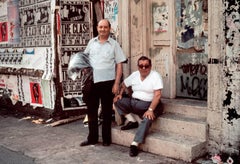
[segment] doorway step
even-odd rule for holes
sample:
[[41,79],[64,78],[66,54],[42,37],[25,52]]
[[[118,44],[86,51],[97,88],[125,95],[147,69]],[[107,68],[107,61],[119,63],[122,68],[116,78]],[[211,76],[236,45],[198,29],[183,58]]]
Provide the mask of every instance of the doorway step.
[[[208,129],[206,120],[207,112],[207,102],[203,101],[187,99],[162,99],[164,107],[164,112],[152,125],[144,144],[139,147],[143,151],[165,156],[171,158],[183,160],[188,162],[192,162],[193,160],[206,154],[206,150],[207,136]],[[124,131],[120,130],[120,126],[115,126],[115,124],[112,128],[112,141],[113,143],[129,147],[133,140],[136,129],[126,130]]]

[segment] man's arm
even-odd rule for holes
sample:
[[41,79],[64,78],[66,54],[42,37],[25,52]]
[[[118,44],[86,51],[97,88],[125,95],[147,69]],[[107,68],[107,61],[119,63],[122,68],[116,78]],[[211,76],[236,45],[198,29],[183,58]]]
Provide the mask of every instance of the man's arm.
[[155,110],[155,109],[160,101],[161,95],[161,90],[159,89],[160,90],[155,90],[154,92],[154,96],[152,101],[149,107],[150,109],[151,111],[151,109],[154,110]]
[[118,63],[117,65],[116,63],[116,75],[114,84],[112,90],[113,94],[116,94],[114,95],[118,94],[119,90],[119,86],[121,78],[123,71],[122,63]]
[[159,89],[160,90],[155,90],[154,92],[154,96],[152,101],[148,109],[144,114],[143,117],[145,117],[152,120],[155,118],[153,111],[154,111],[160,101],[161,95],[161,90]]

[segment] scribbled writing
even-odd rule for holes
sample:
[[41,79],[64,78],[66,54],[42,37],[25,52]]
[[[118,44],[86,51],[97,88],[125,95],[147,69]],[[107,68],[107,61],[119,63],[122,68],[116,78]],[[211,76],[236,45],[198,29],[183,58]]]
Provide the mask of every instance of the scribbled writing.
[[187,64],[183,64],[178,68],[182,70],[182,72],[180,76],[179,75],[180,85],[180,89],[181,95],[184,94],[188,96],[200,99],[207,99],[207,81],[208,83],[207,76],[207,66],[203,64],[195,64],[189,63]]
[[179,68],[182,69],[183,73],[190,73],[190,76],[197,75],[198,73],[202,75],[206,75],[207,73],[207,67],[206,65],[198,64],[194,64],[188,63],[190,64],[184,64]]

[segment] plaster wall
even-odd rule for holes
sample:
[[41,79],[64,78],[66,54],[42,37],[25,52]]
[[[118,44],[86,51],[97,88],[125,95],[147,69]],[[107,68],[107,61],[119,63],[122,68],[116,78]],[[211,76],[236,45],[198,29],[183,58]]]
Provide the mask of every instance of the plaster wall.
[[208,151],[214,153],[225,152],[230,153],[239,154],[240,139],[240,114],[240,104],[239,100],[240,94],[239,89],[240,85],[239,66],[239,37],[240,39],[239,31],[240,27],[239,20],[239,1],[222,1],[214,0],[209,2],[209,27],[210,31],[209,36],[209,53],[208,66],[209,70],[208,77],[209,81],[208,84],[209,88],[208,97],[208,108],[207,121],[209,125],[209,138]]

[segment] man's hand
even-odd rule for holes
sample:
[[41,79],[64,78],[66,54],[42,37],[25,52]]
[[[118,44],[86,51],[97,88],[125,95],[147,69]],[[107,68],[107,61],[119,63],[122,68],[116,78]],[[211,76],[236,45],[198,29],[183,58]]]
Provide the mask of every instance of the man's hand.
[[122,98],[122,95],[116,95],[113,100],[114,103],[118,101],[118,100]]
[[116,95],[117,93],[118,95],[119,89],[119,85],[115,83],[114,84],[112,88],[112,93]]
[[154,120],[155,118],[154,112],[152,111],[148,110],[144,113],[143,117],[147,118],[151,120]]

